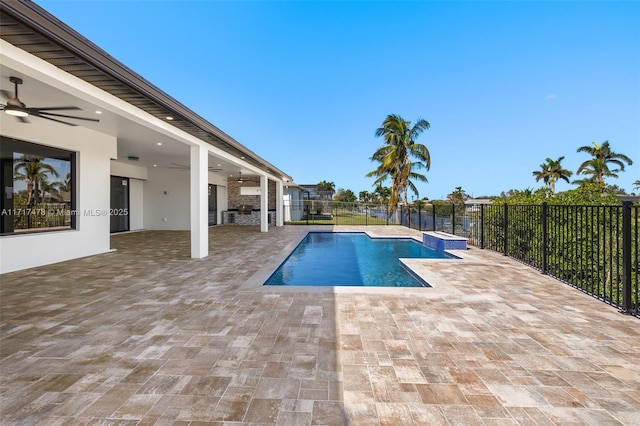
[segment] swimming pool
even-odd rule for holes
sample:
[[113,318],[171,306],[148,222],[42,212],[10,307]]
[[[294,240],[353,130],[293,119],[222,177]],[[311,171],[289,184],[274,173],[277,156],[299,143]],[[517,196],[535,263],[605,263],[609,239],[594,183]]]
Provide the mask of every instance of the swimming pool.
[[352,233],[310,232],[271,276],[264,285],[314,286],[356,286],[379,287],[431,287],[404,267],[398,258],[455,258],[455,256],[433,250],[410,238],[371,238],[364,233]]

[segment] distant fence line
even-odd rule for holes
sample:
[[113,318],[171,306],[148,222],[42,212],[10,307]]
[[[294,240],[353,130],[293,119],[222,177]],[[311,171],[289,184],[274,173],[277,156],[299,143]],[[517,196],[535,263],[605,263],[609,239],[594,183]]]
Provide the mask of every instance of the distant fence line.
[[539,270],[618,308],[623,312],[640,317],[640,280],[638,272],[640,265],[640,206],[626,202],[621,205],[550,205],[546,203],[538,205],[481,204],[469,205],[439,204],[420,207],[400,206],[394,210],[384,204],[343,203],[330,201],[306,200],[284,206],[290,224],[365,225],[401,225],[422,231],[443,231],[467,238],[471,244],[480,248],[497,251]]

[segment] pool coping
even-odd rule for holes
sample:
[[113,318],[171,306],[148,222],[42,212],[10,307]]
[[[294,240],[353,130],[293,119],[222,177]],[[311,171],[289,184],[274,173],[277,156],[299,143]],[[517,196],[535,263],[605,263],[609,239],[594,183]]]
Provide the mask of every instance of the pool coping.
[[442,263],[460,262],[461,268],[467,263],[477,264],[479,259],[472,252],[480,249],[468,248],[464,250],[445,250],[445,252],[458,258],[436,259],[412,258],[403,258],[399,259],[411,272],[430,285],[430,287],[376,287],[354,286],[289,286],[263,285],[282,263],[310,232],[361,232],[373,239],[380,238],[409,238],[423,244],[422,236],[425,232],[398,226],[358,226],[341,225],[328,227],[306,227],[279,252],[271,256],[252,277],[239,287],[241,291],[286,292],[348,293],[385,294],[418,294],[422,296],[440,296],[457,292],[451,287],[446,285],[446,280],[432,267]]

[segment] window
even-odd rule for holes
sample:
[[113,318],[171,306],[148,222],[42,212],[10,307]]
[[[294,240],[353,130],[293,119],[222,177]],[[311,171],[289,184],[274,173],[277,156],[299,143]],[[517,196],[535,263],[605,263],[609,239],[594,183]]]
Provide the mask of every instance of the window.
[[2,189],[2,204],[0,208],[0,233],[4,235],[31,232],[38,232],[76,228],[75,171],[76,153],[0,136],[0,185]]

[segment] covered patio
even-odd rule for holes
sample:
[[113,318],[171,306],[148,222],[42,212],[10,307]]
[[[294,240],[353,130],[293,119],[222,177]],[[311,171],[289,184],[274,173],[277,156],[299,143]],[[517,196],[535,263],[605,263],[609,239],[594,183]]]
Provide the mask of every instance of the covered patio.
[[[416,271],[435,287],[412,289],[320,288],[264,287],[260,285],[310,228],[303,226],[276,227],[266,234],[252,226],[218,226],[209,228],[209,257],[191,259],[189,231],[145,231],[110,236],[114,252],[1,275],[0,399],[2,424],[183,424],[380,425],[440,424],[495,425],[640,424],[640,330],[637,318],[624,316],[605,304],[500,254],[471,247],[462,261],[434,260],[416,262]],[[417,231],[399,227],[344,227],[340,230],[363,230],[379,235],[421,236]]]

